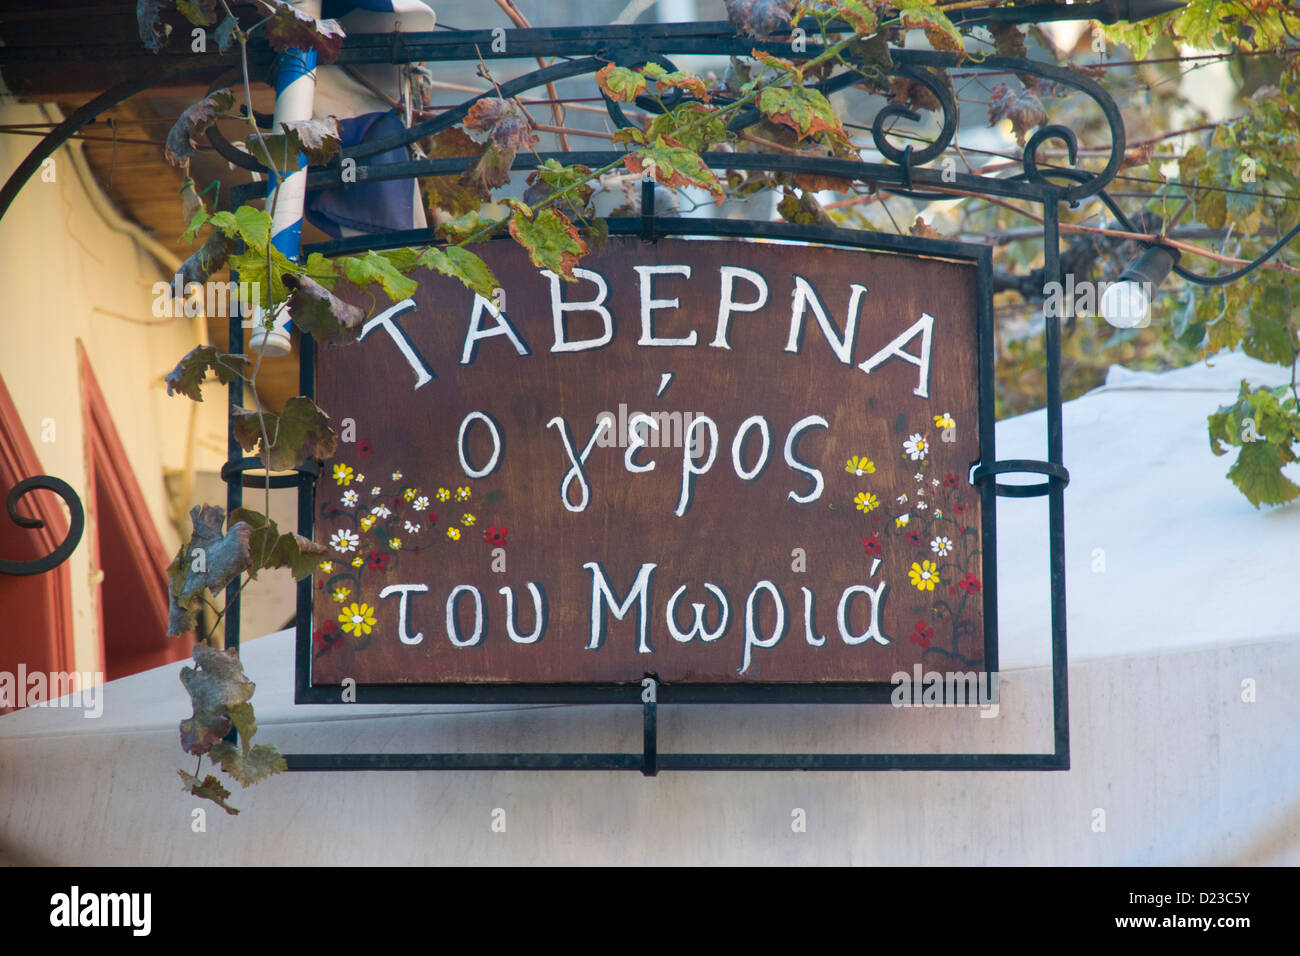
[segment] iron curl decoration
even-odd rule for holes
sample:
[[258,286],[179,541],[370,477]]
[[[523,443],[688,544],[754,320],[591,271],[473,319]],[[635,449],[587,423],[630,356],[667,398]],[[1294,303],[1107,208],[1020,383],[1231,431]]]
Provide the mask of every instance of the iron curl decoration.
[[30,576],[45,573],[63,563],[72,553],[79,543],[85,529],[85,514],[81,501],[71,486],[61,479],[50,476],[39,475],[20,480],[10,491],[6,500],[6,508],[9,518],[20,527],[28,529],[39,529],[46,526],[41,519],[20,514],[17,509],[19,500],[29,492],[39,489],[50,490],[60,496],[70,510],[69,529],[63,541],[47,555],[27,561],[16,561],[0,558],[0,574],[15,576]]
[[[898,77],[926,90],[938,105],[934,110],[917,110],[907,103],[888,101],[877,110],[870,127],[872,145],[884,162],[800,156],[803,170],[891,188],[889,182],[902,184],[901,192],[925,198],[917,189],[944,184],[1040,201],[1051,197],[1071,203],[1102,192],[1119,170],[1125,147],[1124,121],[1113,99],[1097,81],[1078,70],[1018,57],[991,55],[975,60],[961,54],[926,50],[890,49],[888,62],[876,63],[846,52],[838,60],[845,68],[811,85],[827,97],[856,85],[888,97],[885,79]],[[1057,124],[1038,129],[1022,157],[1022,172],[1008,176],[961,174],[954,180],[923,169],[950,148],[958,129],[959,111],[953,85],[953,70],[1032,76],[1091,99],[1101,111],[1111,138],[1105,167],[1097,171],[1043,167],[1034,152],[1047,139],[1061,139],[1069,148],[1072,165],[1080,152],[1073,131]],[[555,81],[593,75],[611,63],[633,68],[651,62],[675,71],[671,54],[747,56],[758,50],[784,54],[786,45],[774,39],[754,41],[731,35],[681,35],[637,27],[601,27],[584,30],[580,54],[573,39],[553,32],[557,56],[572,56],[513,78],[413,126],[377,140],[342,148],[326,167],[313,167],[309,189],[338,184],[337,169],[344,159],[363,160],[378,153],[400,148],[462,122],[475,101],[490,96],[516,97]],[[429,60],[496,59],[487,49],[443,34],[407,38],[410,49]],[[400,176],[445,175],[463,171],[473,160],[463,159],[359,167],[360,178],[379,180]],[[900,148],[889,141],[888,121],[898,119],[919,123],[925,111],[939,116],[940,128],[929,141]],[[224,159],[243,169],[267,173],[256,157],[229,144],[215,125],[207,130],[209,142]],[[657,98],[643,94],[634,101],[638,108],[653,115],[699,99],[683,89],[673,88]],[[768,168],[767,153],[728,153],[725,168]],[[764,118],[755,105],[732,116],[727,129],[735,134]],[[623,108],[602,92],[605,108],[616,129],[632,125]],[[542,44],[547,31],[522,29],[519,42]],[[616,152],[572,154],[576,163],[615,158]],[[719,90],[711,98],[722,106],[735,100]],[[372,45],[370,35],[351,37],[362,49]],[[809,43],[805,55],[815,57],[825,48]],[[516,168],[527,168],[528,156],[516,157]],[[1070,185],[1051,183],[1052,175],[1070,181]],[[723,154],[705,153],[708,162]],[[549,154],[563,162],[565,153]]]

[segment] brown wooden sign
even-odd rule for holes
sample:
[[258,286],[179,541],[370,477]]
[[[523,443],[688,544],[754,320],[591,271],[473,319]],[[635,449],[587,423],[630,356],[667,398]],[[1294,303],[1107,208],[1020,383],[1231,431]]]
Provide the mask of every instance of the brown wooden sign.
[[453,279],[421,272],[415,300],[380,310],[357,345],[319,351],[316,400],[340,426],[343,442],[317,482],[315,538],[331,550],[315,578],[311,684],[528,684],[638,682],[647,674],[683,684],[882,682],[917,665],[985,665],[985,592],[980,496],[968,476],[980,453],[978,268],[972,262],[765,241],[614,238],[568,282],[535,267],[513,243],[492,244],[483,254],[503,286],[492,300],[475,296]]

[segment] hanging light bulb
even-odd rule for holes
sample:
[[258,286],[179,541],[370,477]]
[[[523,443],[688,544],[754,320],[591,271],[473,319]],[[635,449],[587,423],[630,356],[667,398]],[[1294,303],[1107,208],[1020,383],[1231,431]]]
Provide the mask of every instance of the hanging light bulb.
[[1104,319],[1114,327],[1126,329],[1149,326],[1151,306],[1155,291],[1168,275],[1180,257],[1179,249],[1161,245],[1153,245],[1146,248],[1138,258],[1128,265],[1116,282],[1108,284],[1101,297],[1100,310]]

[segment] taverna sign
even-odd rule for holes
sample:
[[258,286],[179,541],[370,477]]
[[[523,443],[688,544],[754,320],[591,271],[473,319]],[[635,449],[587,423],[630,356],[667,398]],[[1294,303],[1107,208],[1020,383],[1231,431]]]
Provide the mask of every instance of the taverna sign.
[[354,684],[400,690],[400,700],[591,698],[591,689],[624,687],[649,677],[701,700],[754,692],[791,700],[837,687],[888,700],[890,676],[898,671],[995,669],[992,488],[971,485],[972,465],[992,458],[987,261],[933,253],[924,240],[910,240],[907,252],[753,240],[613,238],[567,280],[537,267],[512,243],[491,244],[484,255],[502,287],[487,299],[436,273],[422,274],[416,297],[374,314],[356,346],[318,350],[315,401],[344,427],[343,441],[315,484],[314,537],[329,548],[313,579],[309,654],[298,646],[309,700]]

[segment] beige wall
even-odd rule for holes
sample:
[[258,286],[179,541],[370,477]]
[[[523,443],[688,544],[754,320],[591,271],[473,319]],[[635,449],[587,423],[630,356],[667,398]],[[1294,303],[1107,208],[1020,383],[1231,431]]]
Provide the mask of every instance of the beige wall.
[[[68,152],[75,144],[55,153],[52,183],[34,175],[0,222],[0,282],[4,307],[0,319],[0,372],[46,472],[69,482],[86,503],[88,478],[77,340],[84,345],[144,498],[141,502],[170,553],[181,541],[169,518],[163,469],[183,469],[190,410],[188,399],[167,396],[161,379],[197,341],[193,319],[159,320],[152,315],[152,284],[170,273],[130,235],[114,229],[96,210]],[[91,554],[95,531],[89,515],[86,537],[70,559],[77,670],[103,670]],[[225,400],[219,385],[211,384],[196,420],[196,466],[216,472],[225,453]],[[0,136],[0,175],[7,177],[37,141],[33,136]],[[0,124],[47,122],[42,109],[0,98]],[[41,441],[45,420],[54,423],[54,441]]]

